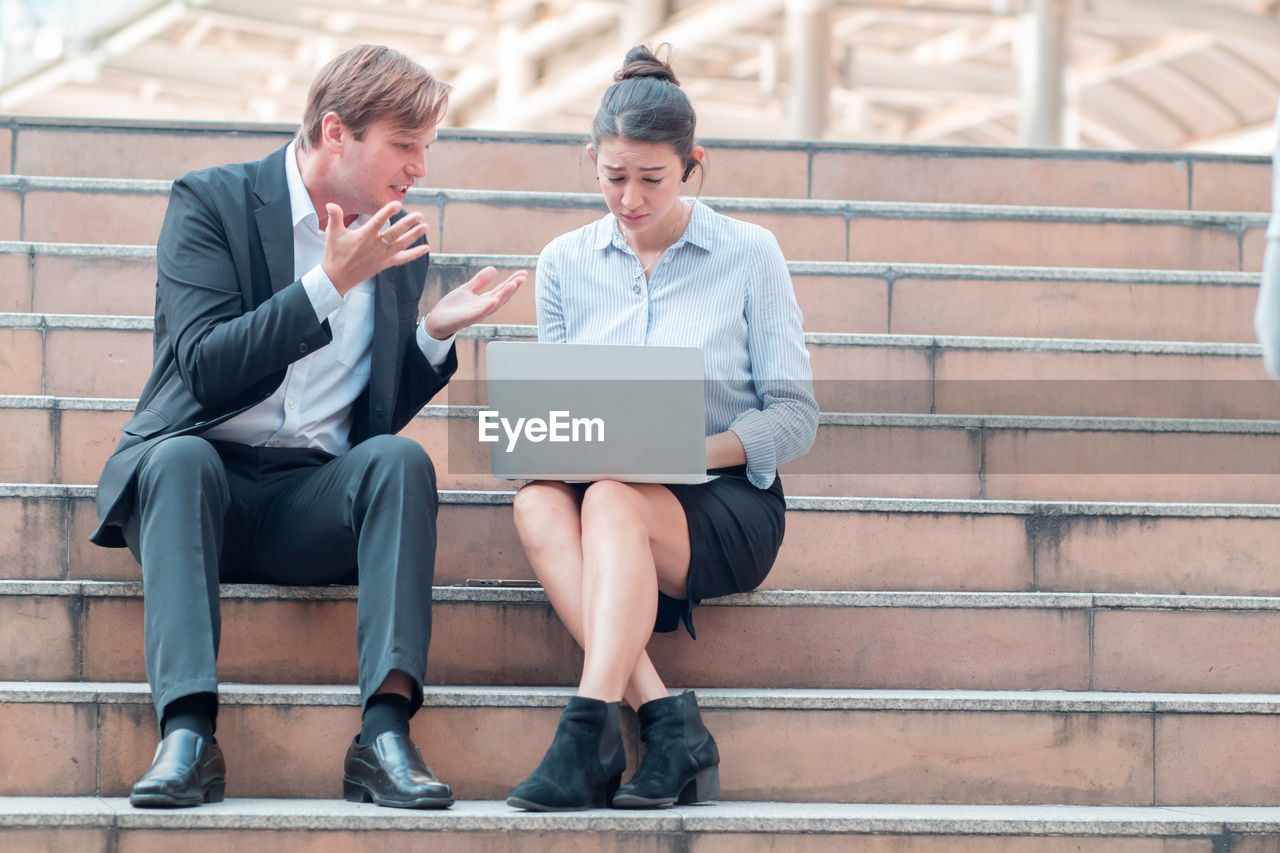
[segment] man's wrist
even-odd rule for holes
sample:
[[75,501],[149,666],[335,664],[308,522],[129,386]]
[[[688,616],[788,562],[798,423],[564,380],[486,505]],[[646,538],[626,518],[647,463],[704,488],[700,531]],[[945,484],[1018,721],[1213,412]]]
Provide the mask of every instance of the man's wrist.
[[439,328],[439,324],[434,322],[432,316],[429,312],[423,320],[423,325],[426,332],[429,336],[438,341],[449,341],[456,335],[458,330],[447,330]]
[[428,332],[427,317],[418,324],[416,335],[418,345],[423,354],[434,368],[438,369],[444,364],[453,345],[455,336],[451,335],[444,339],[437,339]]
[[317,265],[302,276],[301,281],[319,320],[324,319],[343,305],[343,297],[332,282],[322,265]]

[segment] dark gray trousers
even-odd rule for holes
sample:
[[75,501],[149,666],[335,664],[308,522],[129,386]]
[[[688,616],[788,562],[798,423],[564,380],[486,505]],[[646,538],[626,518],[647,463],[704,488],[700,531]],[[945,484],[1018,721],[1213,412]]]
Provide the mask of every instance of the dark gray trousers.
[[319,450],[253,447],[180,435],[157,443],[139,467],[133,513],[123,530],[127,544],[143,568],[146,667],[158,720],[169,703],[186,695],[217,692],[216,658],[220,639],[219,582],[251,582],[290,585],[358,583],[357,640],[362,706],[393,670],[405,671],[417,685],[412,707],[419,708],[428,652],[436,535],[437,497],[434,468],[426,452],[414,441],[396,436],[375,436],[337,457]]

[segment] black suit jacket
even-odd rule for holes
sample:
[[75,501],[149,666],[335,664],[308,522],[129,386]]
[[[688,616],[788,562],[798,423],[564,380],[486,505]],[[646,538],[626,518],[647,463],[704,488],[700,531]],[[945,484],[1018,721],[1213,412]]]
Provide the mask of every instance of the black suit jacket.
[[[132,509],[133,483],[139,463],[153,444],[166,437],[198,432],[237,415],[270,396],[283,381],[288,365],[333,340],[328,323],[319,321],[293,266],[292,217],[282,148],[261,161],[193,171],[174,183],[157,247],[157,298],[155,316],[153,369],[123,436],[100,476],[96,500],[99,525],[90,540],[107,547],[124,547],[120,529]],[[456,371],[456,348],[438,371],[427,362],[414,337],[429,258],[425,257],[384,271],[375,278],[375,313],[369,384],[353,406],[352,445],[375,435],[399,432]]]

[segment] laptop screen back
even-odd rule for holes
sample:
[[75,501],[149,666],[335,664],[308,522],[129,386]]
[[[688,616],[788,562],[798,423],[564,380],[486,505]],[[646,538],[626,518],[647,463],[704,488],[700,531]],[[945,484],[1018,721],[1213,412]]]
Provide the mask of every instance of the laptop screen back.
[[492,473],[499,478],[580,481],[615,479],[628,482],[688,483],[705,481],[705,397],[702,353],[698,348],[491,341],[486,348],[487,404],[478,415],[480,439],[490,444]]

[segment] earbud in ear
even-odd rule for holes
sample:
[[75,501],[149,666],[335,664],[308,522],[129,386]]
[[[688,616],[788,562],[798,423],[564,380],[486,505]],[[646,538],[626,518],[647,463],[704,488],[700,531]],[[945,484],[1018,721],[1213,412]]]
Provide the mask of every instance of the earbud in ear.
[[682,182],[687,182],[693,170],[698,164],[697,160],[690,159],[687,163],[686,168],[682,177]]

